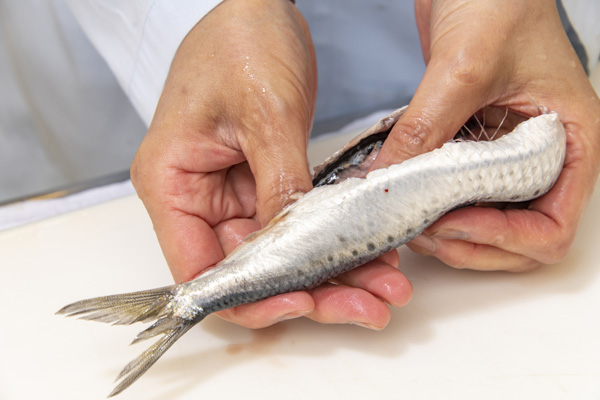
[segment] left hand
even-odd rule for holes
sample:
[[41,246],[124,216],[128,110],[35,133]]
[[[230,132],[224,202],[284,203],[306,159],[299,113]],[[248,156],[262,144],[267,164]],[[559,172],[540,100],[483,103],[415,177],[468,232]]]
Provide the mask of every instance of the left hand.
[[531,202],[527,209],[497,209],[489,207],[468,207],[451,212],[435,223],[409,245],[416,252],[433,255],[452,267],[485,270],[527,271],[540,265],[558,262],[566,256],[573,240],[581,217],[591,195],[600,169],[600,102],[563,30],[554,0],[523,1],[519,0],[416,0],[415,7],[423,54],[427,65],[426,73],[407,111],[392,130],[375,163],[374,168],[390,165],[435,148],[452,138],[469,117],[485,106],[508,108],[518,113],[529,116],[538,116],[538,105],[557,112],[567,131],[567,153],[563,171],[554,187],[545,195]]
[[[306,146],[316,98],[316,75],[313,46],[306,22],[294,5],[287,0],[225,0],[193,28],[181,44],[174,59],[152,123],[132,165],[132,181],[151,218],[161,247],[175,280],[181,283],[192,279],[220,261],[239,244],[245,236],[263,226],[291,201],[290,194],[309,191],[312,187],[306,156]],[[408,302],[413,291],[406,278],[397,268],[398,254],[394,251],[338,278],[338,285],[326,284],[311,290],[287,293],[222,311],[220,317],[250,328],[257,328],[304,315],[321,323],[352,323],[376,329],[382,329],[390,319],[390,312],[385,303],[401,306]]]

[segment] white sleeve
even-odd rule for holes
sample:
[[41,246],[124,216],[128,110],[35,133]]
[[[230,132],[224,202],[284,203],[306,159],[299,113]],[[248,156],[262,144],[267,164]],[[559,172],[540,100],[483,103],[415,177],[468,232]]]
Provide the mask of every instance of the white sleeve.
[[77,20],[88,37],[106,61],[123,89],[144,121],[148,126],[152,118],[173,58],[182,40],[200,19],[222,1],[220,0],[90,0],[65,0]]

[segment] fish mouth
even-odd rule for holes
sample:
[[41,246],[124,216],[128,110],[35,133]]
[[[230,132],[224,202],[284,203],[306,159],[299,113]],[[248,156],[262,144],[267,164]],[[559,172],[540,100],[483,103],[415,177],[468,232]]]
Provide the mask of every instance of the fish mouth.
[[369,170],[383,144],[391,131],[392,127],[388,129],[365,137],[343,152],[335,161],[325,165],[324,168],[313,177],[313,186],[316,187],[338,183],[350,177],[358,177],[363,178]]

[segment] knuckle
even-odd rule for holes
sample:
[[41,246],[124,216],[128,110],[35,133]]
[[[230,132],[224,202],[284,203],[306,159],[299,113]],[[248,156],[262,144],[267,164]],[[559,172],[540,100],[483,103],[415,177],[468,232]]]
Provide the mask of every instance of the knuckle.
[[131,182],[139,197],[143,198],[146,192],[145,188],[146,184],[144,177],[147,169],[143,160],[138,151],[131,164],[130,169],[130,176]]
[[480,269],[474,264],[476,249],[477,245],[473,243],[469,243],[465,242],[461,247],[449,252],[445,252],[443,256],[437,257],[443,262],[449,266],[456,269]]
[[430,144],[434,131],[429,118],[407,118],[397,122],[385,143],[391,144],[397,154],[401,155],[405,159],[411,158],[420,154],[433,150],[436,147]]
[[148,135],[140,145],[134,157],[130,166],[130,176],[131,182],[139,197],[143,200],[149,197],[154,187],[157,186],[157,180],[160,175],[160,168],[162,153],[155,150],[155,145],[148,139]]
[[478,63],[470,63],[460,62],[455,64],[452,68],[450,72],[450,76],[453,81],[461,85],[468,86],[475,86],[481,84],[484,80],[484,74],[482,68],[479,67]]
[[435,64],[444,73],[451,84],[455,84],[461,86],[467,86],[473,89],[477,89],[477,87],[486,86],[492,78],[499,76],[503,76],[511,71],[510,64],[510,57],[504,57],[493,49],[492,40],[487,48],[467,43],[456,51],[445,51],[445,61],[439,60],[442,64]]
[[561,232],[555,239],[551,241],[546,245],[543,253],[539,260],[544,264],[554,264],[563,261],[568,255],[573,241],[575,236],[575,231],[570,229],[569,231],[565,232]]
[[546,264],[554,264],[563,261],[567,256],[569,252],[571,244],[571,240],[562,240],[554,245],[553,248],[549,249],[547,256],[543,261]]
[[156,176],[154,171],[145,164],[141,163],[132,163],[130,175],[131,182],[138,197],[144,204],[146,208],[150,207],[151,205],[160,204],[156,202],[159,201],[163,192],[164,186],[162,186],[162,179]]
[[139,184],[139,182],[141,171],[140,159],[139,155],[140,154],[136,155],[132,161],[130,168],[130,177],[133,185],[136,189],[136,191]]
[[472,269],[474,268],[470,265],[469,265],[467,260],[470,258],[464,254],[460,255],[458,255],[454,257],[450,257],[446,260],[444,260],[448,265],[456,269]]

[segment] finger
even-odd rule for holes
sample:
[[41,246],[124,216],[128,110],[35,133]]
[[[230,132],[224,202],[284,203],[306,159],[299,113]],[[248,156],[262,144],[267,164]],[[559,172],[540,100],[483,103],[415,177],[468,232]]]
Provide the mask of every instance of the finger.
[[314,302],[312,297],[306,292],[293,292],[275,296],[255,303],[246,304],[222,311],[216,314],[224,319],[245,327],[253,329],[257,329],[266,327],[281,321],[300,317],[309,314],[314,308]]
[[249,164],[256,181],[256,196],[257,200],[256,209],[258,219],[263,225],[276,215],[285,206],[294,201],[296,195],[308,192],[312,187],[306,154],[305,133],[287,135],[282,131],[277,138],[270,140],[268,135],[252,139],[255,143],[245,146],[244,152],[247,156]]
[[233,218],[222,222],[213,227],[225,255],[227,255],[232,251],[250,234],[260,229],[260,224],[256,220],[245,218]]
[[306,315],[309,318],[321,323],[328,324],[338,324],[347,323],[354,324],[372,329],[379,330],[383,329],[389,321],[390,317],[390,312],[387,306],[380,300],[366,290],[341,285],[325,284],[310,291],[313,297],[315,306],[311,313]]
[[[386,167],[439,147],[453,137],[470,116],[485,103],[482,91],[478,86],[482,84],[482,78],[478,77],[474,71],[464,71],[456,67],[439,66],[437,62],[432,61],[427,68],[425,75],[406,111],[392,129],[371,169]],[[462,99],[454,101],[448,99]]]
[[[487,37],[481,21],[463,21],[460,29],[451,30],[439,36],[435,43],[431,43],[431,57],[423,78],[416,91],[406,111],[392,129],[371,169],[385,167],[439,147],[454,136],[465,122],[480,108],[495,101],[503,90],[513,70],[506,65],[509,61],[503,59],[493,47],[499,48],[500,38],[491,38],[483,42],[471,43],[473,37],[478,37],[478,31],[483,37]],[[470,31],[469,35],[465,35],[464,31]]]
[[526,272],[541,266],[540,262],[520,254],[512,253],[494,246],[470,242],[465,240],[435,239],[432,248],[430,243],[424,244],[421,236],[406,245],[412,250],[420,254],[427,255],[432,255],[451,267],[459,269],[468,269],[484,271],[497,271]]
[[377,260],[379,260],[395,268],[399,267],[399,257],[398,252],[395,248],[394,250],[388,252],[378,257]]
[[[224,254],[219,239],[211,227],[222,220],[239,217],[248,217],[255,214],[255,192],[254,181],[246,163],[239,164],[226,170],[208,174],[181,169],[180,165],[172,165],[170,159],[164,160],[160,158],[173,155],[156,153],[156,146],[147,145],[148,152],[139,151],[132,172],[132,181],[150,216],[161,248],[176,282],[188,281],[196,276],[204,269],[215,264],[223,258]],[[181,162],[184,157],[175,158]]]
[[448,214],[426,230],[425,234],[422,239],[428,239],[433,241],[435,245],[438,240],[464,240],[472,243],[483,244],[497,247],[506,251],[519,254],[548,263],[555,257],[548,245],[557,241],[557,237],[561,232],[555,221],[542,213],[537,211],[522,209],[510,209],[500,210],[489,207],[468,207]]
[[538,267],[541,263],[546,264],[558,262],[565,257],[572,238],[569,233],[562,229],[555,220],[538,211],[515,209],[500,210],[488,207],[470,207],[452,212],[442,218],[409,244],[410,248],[422,254],[431,254],[452,267],[492,271],[497,270],[523,271]]
[[[552,263],[562,258],[563,254],[556,254],[552,244],[557,241],[561,233],[554,220],[537,211],[512,209],[500,210],[488,207],[468,207],[448,214],[426,230],[424,234],[414,240],[409,247],[418,252],[431,254],[453,267],[483,270],[510,270],[531,268],[541,263]],[[417,251],[415,246],[422,248]]]
[[397,307],[401,307],[407,304],[410,300],[412,296],[412,286],[404,274],[395,267],[385,262],[380,259],[376,259],[360,267],[336,277],[335,281],[347,286],[364,289],[376,297],[389,304]]
[[211,227],[201,218],[174,210],[167,215],[160,213],[154,213],[152,219],[157,237],[174,279],[178,283],[189,281],[205,268],[215,264],[223,259],[224,255],[217,237]]
[[[146,191],[146,195],[142,198],[150,216],[160,245],[175,281],[180,282],[191,280],[206,268],[215,264],[224,258],[226,254],[221,246],[226,245],[229,252],[232,247],[231,242],[236,242],[250,230],[258,228],[257,224],[246,222],[246,226],[243,230],[237,225],[238,235],[234,235],[232,226],[227,232],[227,226],[222,226],[218,234],[213,228],[213,219],[232,216],[244,216],[254,211],[250,207],[246,206],[234,194],[228,194],[233,184],[213,190],[213,199],[202,204],[196,200],[198,196],[196,192],[195,185],[191,185],[188,192],[183,192],[178,196],[170,196],[159,189],[164,188],[169,191],[169,187],[165,185]],[[202,210],[195,210],[194,207],[206,207]],[[224,238],[228,235],[233,235],[229,240]],[[210,218],[203,218],[207,213]],[[158,178],[158,183],[164,178]]]

